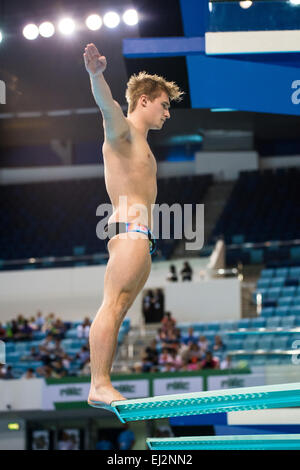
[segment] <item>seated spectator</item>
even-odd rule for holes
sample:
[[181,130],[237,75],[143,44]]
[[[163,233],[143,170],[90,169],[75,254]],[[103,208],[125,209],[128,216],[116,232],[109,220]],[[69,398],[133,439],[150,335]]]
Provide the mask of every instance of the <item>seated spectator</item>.
[[13,379],[15,378],[13,374],[12,366],[8,365],[9,366],[6,366],[3,373],[1,378],[6,379]]
[[186,336],[184,334],[182,337],[182,341],[186,344],[194,343],[197,344],[198,342],[198,336],[194,334],[194,330],[191,326],[189,329],[188,327],[188,332]]
[[22,338],[22,334],[20,330],[22,326],[21,327],[21,322],[19,325],[18,322],[16,320],[12,320],[10,324],[10,326],[11,338],[16,341],[21,340]]
[[171,364],[172,365],[173,360],[172,356],[169,352],[167,348],[163,348],[162,351],[162,352],[159,356],[158,364],[161,365]]
[[118,444],[118,448],[121,450],[131,450],[133,447],[135,443],[135,436],[132,430],[129,429],[129,427],[128,423],[124,423],[123,426],[123,430],[118,436],[117,440]]
[[21,379],[27,379],[36,378],[36,374],[34,373],[34,369],[32,368],[28,368],[26,372],[21,376]]
[[193,271],[189,263],[185,261],[182,269],[180,272],[182,279],[182,281],[191,281],[192,279]]
[[90,352],[88,347],[84,345],[83,347],[82,345],[80,352],[75,355],[75,359],[79,360],[80,361],[82,365],[86,363],[90,358]]
[[174,349],[175,350],[177,351],[179,347],[180,341],[177,336],[174,330],[168,330],[165,337],[162,341],[162,347],[164,348],[168,348],[169,351]]
[[40,331],[41,331],[43,326],[45,322],[45,319],[43,318],[42,313],[41,311],[37,311],[37,313],[35,321],[35,325],[37,330]]
[[83,322],[83,323],[77,326],[77,334],[78,338],[89,338],[89,334],[91,322],[89,318],[87,317],[86,317]]
[[96,445],[96,450],[112,450],[114,449],[112,441],[108,440],[105,435],[105,433],[103,430],[100,435],[99,433],[99,439]]
[[189,358],[186,368],[186,370],[190,371],[199,370],[201,369],[201,363],[197,357],[193,356],[190,360]]
[[153,339],[150,344],[144,351],[144,355],[143,357],[154,365],[156,365],[158,364],[158,360],[157,343],[156,339]]
[[46,318],[42,327],[42,331],[47,333],[51,331],[54,323],[55,321],[55,317],[54,313],[50,313]]
[[64,338],[66,329],[64,324],[61,319],[58,318],[53,322],[52,327],[50,331],[55,339],[60,339],[60,340]]
[[213,346],[213,351],[222,353],[223,352],[226,350],[226,347],[222,340],[220,336],[216,335],[215,338],[215,344]]
[[31,347],[30,349],[30,353],[29,355],[25,355],[21,357],[21,361],[39,361],[41,358],[41,354],[39,350],[35,347]]
[[176,371],[181,369],[181,368],[183,365],[183,360],[181,354],[179,354],[174,348],[174,350],[170,352],[170,354],[172,358],[172,365]]
[[57,346],[57,343],[55,343],[53,336],[51,333],[48,333],[45,339],[41,341],[40,346],[41,349],[42,347],[44,351],[45,350],[49,352],[54,350]]
[[90,376],[91,374],[91,370],[90,361],[87,361],[80,370],[80,375],[86,376]]
[[32,338],[33,333],[32,329],[29,325],[28,320],[24,320],[23,326],[20,327],[19,334],[19,339],[25,341],[30,341]]
[[208,349],[209,345],[209,344],[206,337],[202,335],[199,338],[198,345],[203,356],[204,356]]
[[177,271],[176,270],[176,266],[174,265],[170,265],[169,272],[166,278],[166,280],[171,281],[169,282],[174,282],[178,281]]
[[174,329],[176,325],[176,320],[172,317],[171,312],[166,312],[163,317],[161,321],[163,331],[166,331],[170,329]]
[[54,361],[51,365],[52,369],[52,377],[57,378],[61,378],[66,376],[67,375],[67,371],[63,365],[63,364],[60,358],[59,360]]
[[50,365],[44,365],[42,366],[37,368],[36,371],[38,375],[47,379],[47,378],[51,378],[52,376],[53,369],[52,368]]
[[232,359],[230,355],[228,355],[221,361],[220,365],[220,369],[224,370],[225,369],[232,369],[234,368],[232,363]]
[[28,324],[30,327],[32,331],[38,331],[38,326],[37,328],[35,317],[31,317],[28,322]]
[[219,369],[219,363],[218,359],[213,357],[212,353],[209,351],[207,351],[205,357],[205,358],[201,363],[201,369]]
[[0,340],[4,341],[6,338],[6,331],[1,322],[0,325]]
[[195,362],[194,359],[197,359],[197,362],[202,356],[202,354],[200,349],[197,343],[190,343],[189,346],[188,353],[187,351],[187,356],[190,361],[193,360],[193,362]]

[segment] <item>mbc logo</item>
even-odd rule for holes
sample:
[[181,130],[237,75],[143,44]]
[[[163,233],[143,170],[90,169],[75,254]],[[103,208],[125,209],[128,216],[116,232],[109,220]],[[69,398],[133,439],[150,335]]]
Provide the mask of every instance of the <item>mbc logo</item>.
[[292,359],[292,363],[295,365],[299,365],[300,363],[300,340],[295,340],[292,344],[292,349],[299,349],[299,353],[297,354],[293,354]]

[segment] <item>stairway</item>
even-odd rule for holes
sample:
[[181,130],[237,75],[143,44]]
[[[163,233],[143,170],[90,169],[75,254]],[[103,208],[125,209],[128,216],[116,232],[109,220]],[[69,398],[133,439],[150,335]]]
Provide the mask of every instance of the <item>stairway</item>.
[[[204,206],[204,245],[207,245],[208,240],[210,235],[218,220],[224,208],[233,188],[235,181],[226,181],[224,182],[214,182],[208,189],[203,202]],[[193,251],[185,251],[185,245],[186,241],[182,239],[174,251],[173,258],[190,257],[197,256],[199,252]],[[193,219],[193,226],[195,221]]]

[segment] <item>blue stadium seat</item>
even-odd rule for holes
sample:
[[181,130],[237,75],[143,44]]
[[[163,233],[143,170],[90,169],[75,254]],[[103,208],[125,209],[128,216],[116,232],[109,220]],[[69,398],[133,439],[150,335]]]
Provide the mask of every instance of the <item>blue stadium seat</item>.
[[300,306],[300,296],[295,296],[292,300],[292,305],[296,306]]
[[251,326],[251,319],[249,318],[245,318],[238,321],[237,325],[238,329],[243,329],[252,327]]
[[284,286],[285,280],[285,278],[283,277],[276,277],[278,278],[274,278],[270,280],[270,287],[280,287]]
[[273,349],[284,350],[288,349],[287,348],[288,342],[288,336],[280,336],[276,335],[274,336],[273,345]]
[[268,278],[264,278],[266,279],[259,279],[257,283],[257,290],[261,289],[262,288],[266,288],[270,287],[271,283],[272,280]]
[[269,318],[275,315],[275,308],[273,307],[263,307],[261,311],[261,316],[267,318]]
[[300,278],[300,267],[290,267],[289,270],[289,275],[292,277],[296,277]]
[[288,287],[283,287],[282,290],[282,296],[286,297],[289,296],[294,296],[296,292],[296,286],[290,286]]
[[273,336],[269,335],[262,335],[258,342],[258,349],[260,349],[268,351],[272,349],[273,340]]
[[266,327],[269,328],[278,328],[280,326],[281,322],[281,317],[272,316],[274,317],[267,318]]
[[290,316],[291,315],[296,316],[300,316],[300,306],[296,306],[292,305],[289,309]]
[[266,319],[262,317],[258,318],[256,318],[252,319],[251,326],[251,328],[264,328],[266,325]]
[[289,272],[289,268],[276,268],[274,273],[275,277],[281,277],[285,278],[287,277]]
[[263,269],[261,272],[261,278],[272,278],[274,274],[275,269]]
[[285,306],[279,306],[281,307],[276,307],[275,310],[275,316],[287,316],[289,314],[290,308],[291,307]]
[[291,305],[293,301],[293,297],[279,297],[278,302],[278,306],[283,307],[289,306]]
[[284,288],[278,287],[272,287],[267,290],[267,295],[268,299],[278,299],[281,293]]
[[243,341],[243,349],[247,351],[253,351],[257,350],[258,341],[257,338],[249,339],[247,339]]
[[296,320],[295,316],[287,316],[282,318],[281,325],[284,328],[289,329],[294,327],[295,325],[295,320]]

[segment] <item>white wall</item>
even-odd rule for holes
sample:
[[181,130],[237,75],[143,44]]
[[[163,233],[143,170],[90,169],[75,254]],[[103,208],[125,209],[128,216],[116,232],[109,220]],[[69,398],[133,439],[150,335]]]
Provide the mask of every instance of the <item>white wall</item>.
[[207,174],[211,173],[215,175],[215,181],[229,180],[227,181],[234,180],[237,178],[240,171],[254,170],[258,170],[258,154],[254,151],[238,151],[216,152],[213,151],[209,152],[196,152],[195,157],[195,174]]
[[[45,314],[53,312],[64,320],[81,320],[86,316],[93,318],[102,302],[104,273],[106,266],[101,266],[36,270],[30,271],[12,271],[0,273],[0,321],[4,322],[16,317],[20,313],[28,317],[36,314],[37,310],[41,310]],[[170,283],[165,280],[171,262],[153,263],[151,273],[144,289],[161,287],[165,290],[166,308],[172,311],[179,321],[214,321],[228,319],[236,319],[240,317],[240,283],[236,279],[212,280],[201,280],[199,272],[207,265],[207,258],[189,260],[195,274],[195,282]],[[127,315],[133,325],[139,325],[141,321],[141,315],[142,293],[140,293]],[[171,263],[177,266],[179,270],[182,266],[184,260],[177,260]]]

